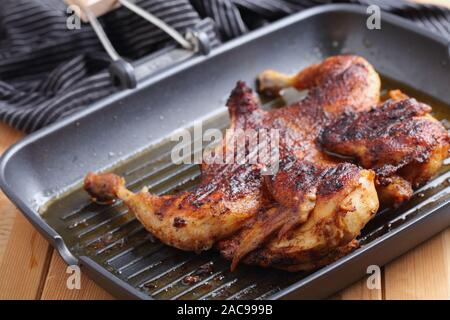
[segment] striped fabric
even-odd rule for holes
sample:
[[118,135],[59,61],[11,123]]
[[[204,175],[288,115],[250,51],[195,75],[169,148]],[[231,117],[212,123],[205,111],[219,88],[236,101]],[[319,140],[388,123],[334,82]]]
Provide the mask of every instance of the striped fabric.
[[[68,30],[66,24],[67,17],[66,8],[62,0],[1,0],[0,7],[0,120],[14,127],[27,132],[32,132],[88,106],[94,102],[119,90],[111,81],[107,70],[108,60],[95,34],[89,24],[83,24],[80,30]],[[137,4],[160,18],[181,32],[191,27],[195,26],[207,32],[213,45],[218,46],[222,42],[239,36],[282,17],[316,5],[334,2],[347,2],[378,5],[384,10],[389,11],[414,21],[421,26],[450,38],[450,10],[434,6],[413,4],[405,1],[371,0],[330,1],[324,0],[136,0]],[[125,8],[120,8],[100,18],[103,25],[110,39],[119,53],[130,60],[134,60],[174,43],[166,34]]]

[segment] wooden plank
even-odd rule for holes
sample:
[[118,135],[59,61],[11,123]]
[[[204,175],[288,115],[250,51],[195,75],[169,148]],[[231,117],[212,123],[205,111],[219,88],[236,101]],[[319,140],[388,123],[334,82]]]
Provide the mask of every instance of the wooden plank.
[[382,300],[382,289],[376,290],[378,289],[369,289],[367,286],[367,278],[364,278],[345,289],[334,295],[331,299],[340,300]]
[[[55,275],[59,274],[61,280],[67,275],[65,272],[66,266],[58,254],[52,254],[52,250],[48,244],[28,222],[0,190],[0,299],[36,299],[42,296],[46,299],[60,298],[65,299],[109,299],[113,298],[85,276],[82,281],[82,290],[69,291],[65,286],[65,281],[59,281]],[[0,154],[12,144],[22,137],[23,133],[0,123]],[[50,277],[46,277],[51,265],[51,272]]]
[[17,214],[17,217],[13,226],[2,262],[0,266],[0,299],[35,299],[39,297],[48,267],[51,254],[50,247],[48,243],[32,226],[21,214]]
[[448,229],[411,251],[386,266],[385,271],[385,293],[386,299],[450,299],[450,227]]
[[1,131],[0,138],[0,153],[2,153],[12,144],[16,141],[23,136],[23,133],[8,126],[6,124],[0,123],[0,133]]
[[4,194],[0,190],[0,265],[3,258],[10,233],[13,226],[16,215],[16,208],[9,201]]
[[[1,262],[5,251],[8,238],[12,228],[16,214],[15,208],[2,192],[0,190],[0,264]],[[22,133],[4,124],[0,123],[0,154],[4,152],[9,146],[23,136]]]
[[81,273],[81,284],[80,289],[68,289],[67,284],[67,279],[71,275],[67,273],[67,266],[57,252],[53,250],[53,253],[49,270],[43,289],[41,299],[50,300],[60,300],[64,299],[71,300],[86,300],[90,299],[101,300],[107,300],[114,299],[112,296],[97,285],[85,275]]
[[[10,202],[2,192],[0,192],[0,299],[32,299],[36,298],[40,289],[42,272],[48,264],[48,244],[34,229],[16,209],[14,205]],[[11,128],[5,124],[0,123],[0,153],[2,153],[12,144],[22,137],[23,133]]]

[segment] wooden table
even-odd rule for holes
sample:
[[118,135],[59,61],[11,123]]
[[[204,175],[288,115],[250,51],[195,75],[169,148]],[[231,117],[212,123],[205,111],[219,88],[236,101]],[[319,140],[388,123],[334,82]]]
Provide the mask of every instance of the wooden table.
[[[66,285],[67,278],[66,265],[58,254],[30,224],[4,195],[0,191],[0,299],[114,299],[86,276],[82,275],[81,290],[69,290]],[[382,268],[382,290],[369,290],[366,285],[366,279],[361,280],[332,297],[338,299],[450,299],[450,227],[431,239]],[[23,134],[0,123],[0,154],[13,143],[21,138]],[[435,2],[450,6],[450,0],[420,0],[420,2]]]

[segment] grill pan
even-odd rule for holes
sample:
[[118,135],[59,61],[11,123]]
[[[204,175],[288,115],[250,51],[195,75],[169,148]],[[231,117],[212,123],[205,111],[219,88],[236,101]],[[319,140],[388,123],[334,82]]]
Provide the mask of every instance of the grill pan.
[[[445,165],[440,175],[416,192],[416,196],[397,211],[382,210],[364,229],[361,236],[362,247],[326,267],[311,273],[291,273],[242,265],[233,273],[228,272],[229,264],[213,251],[200,254],[188,253],[163,245],[144,230],[119,202],[110,207],[90,203],[80,184],[87,171],[112,171],[125,176],[129,187],[136,190],[147,184],[152,192],[164,193],[193,187],[200,172],[195,165],[176,166],[170,163],[171,133],[179,127],[189,128],[203,119],[203,127],[226,128],[228,120],[224,103],[238,78],[252,84],[259,71],[269,68],[292,73],[332,55],[347,53],[359,54],[369,60],[381,74],[427,93],[446,104],[450,104],[450,48],[447,40],[423,30],[403,19],[382,12],[382,30],[367,30],[365,8],[351,5],[328,5],[310,9],[284,19],[214,49],[208,56],[197,56],[140,81],[137,88],[123,91],[101,101],[81,112],[28,136],[13,146],[3,155],[0,165],[0,184],[5,193],[58,251],[67,264],[79,264],[85,272],[108,291],[120,298],[155,299],[245,299],[324,298],[364,276],[369,265],[383,265],[450,225],[450,173]],[[201,281],[194,284],[184,284],[184,277],[200,273]]]

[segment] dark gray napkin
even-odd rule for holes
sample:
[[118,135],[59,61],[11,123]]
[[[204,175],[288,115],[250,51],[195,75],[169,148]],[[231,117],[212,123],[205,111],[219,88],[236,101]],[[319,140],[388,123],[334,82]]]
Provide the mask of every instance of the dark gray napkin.
[[[68,15],[64,3],[60,0],[2,0],[0,4],[0,120],[18,129],[31,132],[65,117],[118,90],[112,83],[106,70],[108,62],[98,57],[105,57],[104,52],[95,34],[89,24],[83,24],[80,30],[68,30],[66,24]],[[283,17],[310,7],[330,2],[347,2],[379,5],[382,9],[415,21],[419,25],[450,38],[450,10],[434,6],[413,4],[403,1],[374,0],[370,1],[268,0],[136,0],[137,4],[156,15],[181,32],[196,25],[207,32],[214,46]],[[173,42],[166,34],[125,8],[120,8],[100,18],[109,37],[120,54],[129,59],[134,60],[160,49]]]

